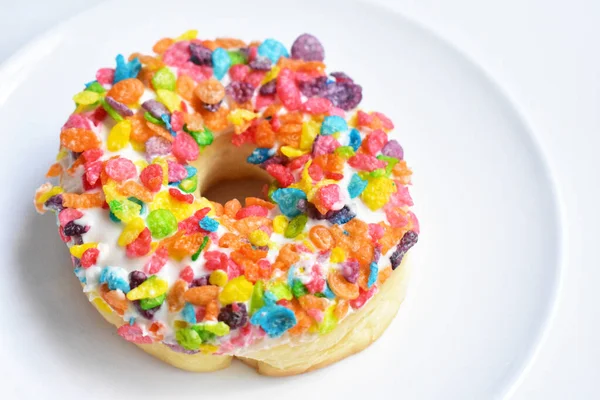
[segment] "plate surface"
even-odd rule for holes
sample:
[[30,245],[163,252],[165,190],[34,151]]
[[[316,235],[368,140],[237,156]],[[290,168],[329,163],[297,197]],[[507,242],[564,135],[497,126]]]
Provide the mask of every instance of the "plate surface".
[[[130,398],[194,398],[219,394],[230,399],[264,396],[283,396],[294,399],[317,393],[331,398],[399,395],[404,398],[435,399],[498,398],[508,392],[531,358],[552,309],[560,271],[561,233],[554,191],[545,164],[518,114],[486,76],[453,48],[415,24],[395,14],[362,4],[306,1],[293,12],[279,2],[229,0],[224,8],[199,2],[109,2],[68,21],[34,41],[0,68],[0,118],[3,122],[0,177],[5,188],[0,252],[6,275],[0,282],[0,297],[3,301],[0,354],[2,375],[10,398]],[[392,325],[382,338],[365,351],[324,370],[293,378],[275,379],[262,377],[238,363],[227,370],[207,375],[193,375],[164,365],[119,338],[87,302],[69,265],[68,253],[56,234],[53,218],[36,216],[30,201],[57,149],[59,129],[72,109],[71,96],[90,80],[98,67],[112,66],[115,54],[148,51],[157,38],[177,35],[190,28],[199,28],[199,37],[230,36],[252,39],[277,38],[289,46],[297,35],[308,30],[324,42],[329,70],[343,70],[364,87],[364,106],[384,112],[394,119],[397,135],[415,172],[413,195],[423,234],[412,253],[413,274],[408,297]]]

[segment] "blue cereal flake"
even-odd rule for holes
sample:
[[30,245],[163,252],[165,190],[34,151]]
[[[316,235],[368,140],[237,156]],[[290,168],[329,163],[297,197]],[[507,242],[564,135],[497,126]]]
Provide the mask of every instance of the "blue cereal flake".
[[201,228],[209,232],[216,232],[219,226],[219,222],[207,216],[205,216],[201,221],[200,219],[199,225]]
[[135,317],[130,317],[129,321],[129,325],[132,326],[134,325],[136,320]]
[[351,198],[355,198],[359,196],[364,190],[366,187],[369,181],[361,179],[359,175],[355,173],[351,178],[351,179],[348,186],[348,190],[350,197]]
[[247,162],[253,164],[260,164],[266,161],[270,156],[270,149],[266,148],[256,148],[252,153],[247,159]]
[[194,167],[190,165],[186,165],[184,166],[187,171],[187,178],[190,178],[196,175],[197,173],[197,169]]
[[196,313],[193,305],[187,302],[181,312],[182,318],[187,322],[191,324],[195,324],[197,322],[196,317]]
[[101,272],[99,280],[99,284],[107,283],[109,290],[120,290],[124,293],[128,293],[130,290],[129,284],[126,279],[123,278],[119,272],[123,269],[115,267],[105,267]]
[[260,45],[257,50],[259,56],[266,57],[270,59],[273,64],[277,63],[280,57],[289,57],[289,53],[286,47],[280,42],[274,39],[269,38],[264,41]]
[[216,79],[220,80],[224,77],[231,65],[231,59],[228,52],[222,48],[218,48],[213,51],[211,58],[212,58],[213,72],[216,78]]
[[81,268],[82,267],[78,267],[74,269],[74,272],[77,277],[82,284],[86,284],[87,282],[86,276],[85,269]]
[[356,152],[361,145],[362,141],[360,134],[360,133],[357,129],[353,128],[350,132],[349,137],[349,143],[348,145],[352,147]]
[[275,305],[278,299],[277,298],[273,293],[269,291],[265,291],[263,295],[263,300],[265,305],[267,306],[271,306]]
[[176,136],[178,134],[172,129],[171,120],[171,116],[168,114],[166,113],[161,115],[161,119],[165,124],[165,126],[172,136]]
[[367,286],[370,289],[377,280],[378,276],[378,267],[376,262],[372,262],[370,265],[370,269]]
[[356,217],[356,213],[351,210],[346,204],[341,210],[335,211],[331,210],[326,213],[326,218],[330,223],[339,225],[343,225],[351,220]]
[[114,76],[113,83],[114,84],[120,81],[130,78],[136,78],[141,68],[141,63],[137,57],[127,63],[123,55],[119,54],[116,58],[116,67]]
[[254,313],[250,320],[251,324],[258,325],[266,332],[269,337],[274,338],[280,337],[289,329],[296,325],[297,321],[293,311],[285,307],[277,305],[272,305],[268,306],[261,307],[256,313]]
[[325,117],[321,126],[320,135],[329,135],[333,134],[337,132],[344,132],[349,128],[344,118],[337,116],[329,116]]
[[278,189],[274,191],[271,197],[278,205],[282,213],[286,216],[292,218],[302,213],[297,207],[298,202],[303,199],[306,200],[306,194],[302,190],[293,188],[285,188],[283,189]]
[[325,297],[329,299],[335,299],[336,296],[335,295],[330,288],[328,284],[326,284],[324,289],[323,292],[322,292]]

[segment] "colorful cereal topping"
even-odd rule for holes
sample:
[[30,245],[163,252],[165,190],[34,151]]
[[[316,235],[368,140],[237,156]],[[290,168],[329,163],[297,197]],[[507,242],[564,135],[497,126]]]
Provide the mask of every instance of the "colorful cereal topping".
[[[418,239],[419,227],[409,190],[412,173],[405,162],[403,146],[389,135],[394,125],[385,114],[355,109],[363,99],[362,87],[345,72],[325,72],[325,48],[315,36],[302,33],[289,48],[273,38],[249,43],[234,38],[198,39],[196,31],[189,31],[179,37],[162,39],[153,46],[154,55],[117,55],[115,66],[99,69],[94,80],[73,96],[75,110],[60,131],[60,148],[56,161],[48,171],[47,178],[60,178],[61,185],[43,184],[36,193],[34,203],[38,212],[53,211],[57,216],[59,235],[69,248],[76,274],[94,304],[105,313],[117,313],[124,321],[117,334],[137,344],[164,343],[176,351],[233,354],[241,348],[268,341],[325,335],[371,299]],[[215,172],[199,162],[217,137],[231,137],[231,146],[251,145],[253,150],[247,159],[248,168],[261,168],[273,179],[261,198],[253,197],[217,204],[198,194],[198,184]]]

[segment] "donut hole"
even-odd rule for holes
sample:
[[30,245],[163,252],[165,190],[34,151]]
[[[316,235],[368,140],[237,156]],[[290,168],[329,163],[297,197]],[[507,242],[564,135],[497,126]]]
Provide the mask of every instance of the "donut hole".
[[247,144],[237,147],[231,144],[232,133],[218,135],[212,144],[204,149],[203,153],[193,165],[198,171],[198,186],[199,194],[213,201],[223,204],[232,199],[237,198],[243,205],[245,197],[257,197],[264,198],[262,191],[263,186],[271,182],[272,178],[267,172],[255,165],[248,163],[246,160],[255,147]]

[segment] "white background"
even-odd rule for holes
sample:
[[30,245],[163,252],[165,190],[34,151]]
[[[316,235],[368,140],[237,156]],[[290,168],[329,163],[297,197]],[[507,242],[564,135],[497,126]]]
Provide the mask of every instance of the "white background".
[[[539,354],[512,399],[600,399],[600,390],[597,381],[600,376],[600,294],[600,263],[596,255],[600,236],[600,168],[597,155],[600,151],[600,2],[592,0],[398,0],[371,0],[420,23],[457,47],[491,76],[521,112],[539,141],[557,182],[563,208],[566,212],[567,263],[564,267],[558,307]],[[89,7],[98,4],[102,0],[44,0],[14,1],[0,0],[0,62],[4,61],[16,50],[43,31]],[[91,29],[105,29],[101,22]]]

